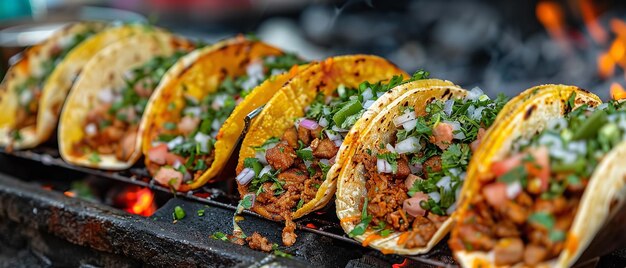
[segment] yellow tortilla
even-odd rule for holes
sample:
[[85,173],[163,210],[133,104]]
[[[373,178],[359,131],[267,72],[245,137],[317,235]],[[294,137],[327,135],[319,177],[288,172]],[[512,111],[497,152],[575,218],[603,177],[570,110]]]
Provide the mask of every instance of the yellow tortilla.
[[[346,233],[351,232],[360,221],[365,196],[367,196],[365,170],[363,163],[352,161],[354,155],[369,151],[376,153],[379,149],[379,144],[386,144],[395,139],[395,126],[393,122],[394,118],[404,113],[404,106],[414,107],[417,114],[423,113],[428,103],[435,99],[446,100],[452,98],[462,98],[466,95],[466,91],[446,81],[436,80],[419,80],[399,86],[407,89],[404,94],[396,98],[370,122],[353,145],[354,149],[350,152],[350,156],[343,166],[337,182],[336,211],[341,225]],[[409,255],[419,254],[428,252],[434,246],[446,235],[451,227],[452,222],[449,217],[441,226],[429,241],[425,247],[413,248],[409,249],[398,245],[401,236],[408,232],[394,232],[387,236],[376,239],[368,239],[368,245],[385,253],[391,253]],[[377,232],[368,228],[364,234],[353,237],[360,242],[364,241],[370,236]]]
[[[99,32],[106,28],[108,24],[97,22],[86,22],[72,24],[57,32],[39,44],[24,50],[22,58],[10,68],[0,86],[0,106],[3,111],[0,115],[0,145],[14,149],[32,148],[48,139],[56,126],[57,118],[68,90],[69,90],[72,80],[79,72],[63,72],[67,65],[76,64],[79,70],[86,60],[76,61],[72,54],[98,35],[94,35],[80,43],[69,52],[54,69],[52,73],[45,77],[42,85],[41,94],[38,105],[36,125],[25,127],[19,130],[21,138],[20,140],[14,140],[11,133],[16,130],[16,116],[18,109],[22,109],[19,105],[17,90],[27,79],[41,75],[43,71],[40,66],[51,59],[50,54],[56,49],[71,41],[78,36],[90,32]],[[64,74],[69,85],[57,85],[60,74]]]
[[188,50],[192,47],[189,42],[166,32],[160,31],[143,31],[121,39],[98,52],[85,66],[79,78],[75,83],[69,95],[62,112],[58,131],[59,147],[60,154],[65,161],[77,165],[96,168],[116,170],[126,169],[133,165],[141,155],[141,136],[137,135],[133,152],[127,161],[122,161],[116,158],[115,154],[99,154],[100,161],[95,162],[89,160],[91,153],[87,152],[80,154],[73,152],[75,143],[79,142],[85,135],[85,119],[90,111],[99,104],[98,93],[104,89],[110,89],[116,91],[121,90],[125,84],[124,77],[126,72],[142,65],[156,56],[168,56],[179,50]]
[[[471,198],[480,192],[481,184],[479,180],[483,176],[489,176],[491,163],[497,161],[506,155],[514,141],[519,138],[528,139],[546,127],[548,122],[552,119],[563,117],[567,113],[566,102],[572,93],[576,92],[575,107],[586,104],[592,107],[599,105],[602,101],[595,95],[573,86],[557,85],[544,85],[529,89],[512,100],[503,109],[490,129],[486,133],[478,150],[474,153],[467,171],[467,176],[461,194],[459,207],[454,216],[454,221],[461,221],[469,209]],[[626,141],[610,152],[595,170],[583,195],[573,223],[567,235],[564,249],[558,258],[540,264],[539,267],[568,267],[572,266],[585,249],[600,228],[608,218],[611,202],[615,200],[623,201],[626,194],[624,184],[626,169],[620,167],[619,163],[626,155]],[[463,267],[495,267],[493,253],[477,251],[470,252],[464,251],[454,251],[454,256]],[[456,236],[457,229],[452,229],[452,236]]]
[[[248,40],[242,37],[237,37],[211,46],[199,49],[182,58],[173,66],[152,96],[145,113],[147,117],[140,126],[140,134],[143,138],[142,150],[145,155],[153,147],[152,142],[158,136],[165,122],[178,122],[180,118],[180,111],[185,102],[184,94],[188,94],[200,100],[205,96],[216,92],[220,84],[227,75],[232,77],[245,74],[247,63],[268,56],[282,55],[283,51],[259,41]],[[270,78],[251,92],[235,109],[219,130],[214,148],[215,157],[213,163],[206,163],[209,167],[204,173],[190,184],[183,183],[178,191],[186,191],[198,188],[209,182],[213,181],[226,164],[243,129],[245,115],[262,105],[271,98],[276,90],[302,67],[295,67],[290,72]],[[175,103],[175,109],[168,109],[169,103]],[[145,158],[146,165],[150,165],[150,159]]]
[[[272,137],[280,137],[288,128],[293,126],[294,119],[304,116],[304,109],[312,103],[319,91],[326,95],[331,95],[341,83],[347,87],[357,88],[364,80],[373,83],[390,79],[394,75],[409,76],[391,63],[379,57],[366,55],[351,55],[330,58],[318,63],[313,64],[293,78],[280,89],[268,103],[252,124],[248,133],[244,139],[241,147],[237,169],[238,174],[243,168],[243,162],[246,158],[255,156],[255,150],[251,147],[261,145],[268,139]],[[334,178],[329,171],[326,181],[318,190],[315,198],[292,214],[293,219],[300,217],[322,207],[331,200],[335,189],[335,180],[330,178]],[[378,112],[375,111],[385,107],[389,99],[382,97],[357,122],[353,128],[355,133],[351,137],[358,136],[358,130]],[[279,221],[285,219],[280,215],[273,215],[256,203],[251,209],[269,219]],[[343,160],[342,156],[349,148],[348,144],[354,139],[346,139],[341,147],[337,157]],[[247,194],[247,186],[237,185],[241,196]]]

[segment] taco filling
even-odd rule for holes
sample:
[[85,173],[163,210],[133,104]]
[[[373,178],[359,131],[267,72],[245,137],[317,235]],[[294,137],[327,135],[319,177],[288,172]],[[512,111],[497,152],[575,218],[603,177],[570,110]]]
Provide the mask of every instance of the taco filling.
[[180,109],[180,120],[176,122],[165,122],[147,154],[150,161],[148,168],[156,181],[162,184],[178,189],[182,183],[190,183],[204,173],[214,160],[214,145],[217,139],[220,128],[238,104],[258,85],[265,80],[277,74],[285,72],[294,65],[303,63],[295,54],[285,54],[278,56],[267,56],[260,60],[249,63],[246,68],[246,74],[235,77],[227,76],[221,83],[217,91],[199,100],[186,94],[184,107],[175,107],[175,103],[170,103],[168,109]]
[[236,178],[240,185],[247,185],[247,191],[256,196],[254,205],[263,207],[270,213],[282,217],[287,223],[283,233],[283,243],[288,246],[293,245],[296,236],[293,232],[291,214],[308,202],[314,199],[330,168],[333,164],[340,147],[349,130],[370,106],[382,95],[399,84],[424,78],[429,74],[425,72],[418,72],[410,79],[403,81],[402,76],[395,76],[387,83],[380,82],[373,84],[366,82],[361,83],[358,88],[347,88],[343,85],[339,85],[332,95],[326,95],[319,93],[311,104],[305,108],[305,117],[296,119],[293,127],[288,128],[281,137],[272,137],[259,146],[254,148],[256,152],[255,158],[245,158],[244,163],[244,168]]
[[[584,105],[565,116],[548,122],[547,128],[529,140],[519,139],[513,142],[511,149],[502,159],[491,164],[490,175],[480,179],[481,191],[470,200],[470,209],[462,221],[458,223],[458,235],[450,239],[450,246],[455,250],[494,252],[495,265],[510,265],[521,263],[531,266],[556,258],[564,248],[565,240],[577,212],[582,195],[596,167],[606,154],[620,142],[626,139],[626,110],[623,104],[613,103],[601,105],[598,109],[593,110]],[[571,109],[575,95],[572,94],[568,105]]]
[[157,87],[162,77],[175,62],[187,52],[178,51],[169,56],[157,56],[144,64],[129,71],[124,76],[125,85],[119,90],[108,88],[100,90],[95,106],[87,115],[83,123],[84,137],[79,141],[73,144],[72,152],[78,156],[89,154],[91,162],[99,162],[99,154],[114,154],[119,161],[127,161],[134,151],[139,123],[153,90]]
[[434,100],[427,104],[423,113],[418,113],[411,105],[400,107],[404,112],[392,120],[395,127],[395,135],[390,143],[374,145],[380,148],[375,152],[368,150],[355,154],[354,161],[364,164],[367,195],[365,197],[360,221],[349,234],[351,237],[364,234],[368,229],[376,232],[372,236],[377,238],[385,237],[394,232],[403,232],[398,241],[398,246],[409,249],[425,247],[436,232],[455,210],[458,195],[465,177],[465,172],[474,147],[477,146],[486,129],[494,122],[496,116],[507,101],[503,96],[499,96],[496,100],[492,100],[479,89],[475,87],[464,99]]
[[55,68],[73,48],[93,35],[97,33],[96,29],[90,29],[70,37],[66,37],[59,42],[50,50],[48,59],[40,64],[40,66],[32,66],[31,76],[23,82],[15,87],[16,93],[18,100],[19,108],[16,113],[16,124],[12,133],[13,138],[18,141],[21,140],[20,129],[36,125],[37,114],[39,106],[39,102],[45,82]]

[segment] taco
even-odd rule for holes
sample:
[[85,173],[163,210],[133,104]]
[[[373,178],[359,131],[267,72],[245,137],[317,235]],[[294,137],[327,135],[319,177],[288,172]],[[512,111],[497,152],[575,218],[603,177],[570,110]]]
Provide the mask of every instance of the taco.
[[450,216],[455,212],[456,198],[465,177],[465,171],[472,153],[506,101],[501,95],[493,101],[478,88],[468,92],[454,85],[438,85],[422,84],[418,81],[404,85],[407,89],[405,93],[394,100],[370,122],[355,144],[352,154],[339,175],[337,186],[336,209],[341,225],[345,232],[366,246],[376,248],[384,253],[411,254],[426,253],[446,235],[451,226]]
[[[17,62],[11,66],[0,86],[0,106],[4,112],[0,115],[0,146],[5,146],[8,150],[33,147],[46,140],[56,125],[56,117],[62,104],[52,107],[44,103],[45,96],[54,79],[54,74],[70,55],[72,51],[98,32],[106,28],[108,24],[97,22],[83,22],[71,24],[56,32],[50,37],[38,44],[25,50]],[[54,122],[38,119],[51,113],[55,113]],[[62,99],[64,99],[64,93],[57,93],[54,89],[53,94],[63,94]]]
[[[31,92],[38,93],[29,98],[29,93],[24,93],[24,100],[30,99],[28,111],[23,104],[21,109],[16,109],[15,115],[11,114],[6,120],[8,128],[0,128],[0,145],[4,145],[14,149],[31,148],[47,140],[55,130],[60,112],[68,92],[84,67],[91,57],[110,44],[124,37],[134,34],[154,30],[151,26],[139,24],[129,24],[101,29],[106,25],[96,23],[99,32],[92,30],[83,35],[79,35],[74,38],[74,45],[72,49],[63,50],[63,58],[56,58],[54,62],[48,61],[48,75],[44,82],[38,86],[30,86],[36,84],[34,79],[27,80],[20,89],[31,88]],[[1,102],[1,107],[8,107],[10,111],[16,108],[16,103],[13,99]]]
[[[269,100],[278,88],[302,67],[293,66],[304,62],[297,57],[259,41],[238,37],[214,45],[197,50],[184,57],[174,66],[153,95],[146,110],[147,117],[140,127],[143,138],[143,151],[147,168],[158,183],[180,191],[186,191],[198,188],[211,181],[215,180],[229,159],[232,152],[244,127],[244,119],[249,113]],[[267,79],[264,84],[256,86]]]
[[623,201],[626,193],[625,182],[626,170],[618,165],[626,155],[626,107],[616,102],[602,104],[597,96],[573,86],[555,85],[545,85],[530,89],[512,101],[520,103],[513,107],[504,107],[509,113],[498,118],[471,162],[467,172],[467,177],[449,244],[457,260],[464,267],[528,266],[551,267],[571,267],[582,253],[611,213],[614,205]]
[[70,163],[83,166],[116,170],[125,169],[133,165],[141,155],[141,137],[138,133],[144,110],[153,91],[171,66],[182,56],[193,49],[193,45],[186,40],[163,31],[144,31],[121,39],[98,52],[85,66],[79,78],[75,83],[65,104],[61,115],[58,134],[60,154],[64,160]]
[[391,63],[379,57],[365,55],[338,56],[315,64],[302,71],[283,86],[268,103],[252,124],[242,143],[237,170],[238,189],[242,198],[251,195],[256,197],[251,209],[266,218],[277,221],[286,220],[286,226],[283,232],[283,244],[292,245],[295,241],[294,225],[292,220],[320,208],[331,200],[335,187],[334,182],[329,180],[332,162],[342,155],[342,150],[348,150],[352,138],[344,138],[349,131],[358,129],[389,102],[389,98],[374,100],[390,89],[389,83],[398,84],[406,74]]

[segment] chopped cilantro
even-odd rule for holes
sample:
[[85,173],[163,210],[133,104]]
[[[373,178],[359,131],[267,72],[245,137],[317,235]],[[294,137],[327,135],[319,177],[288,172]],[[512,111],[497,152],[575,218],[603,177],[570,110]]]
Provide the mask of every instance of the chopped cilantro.
[[174,209],[174,212],[172,213],[174,221],[175,220],[179,220],[183,219],[186,215],[185,216],[185,211],[180,206],[176,206]]

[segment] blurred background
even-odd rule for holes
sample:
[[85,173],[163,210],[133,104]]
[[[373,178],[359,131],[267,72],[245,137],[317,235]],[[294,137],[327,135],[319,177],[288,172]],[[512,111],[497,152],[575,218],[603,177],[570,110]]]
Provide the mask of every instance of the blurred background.
[[529,87],[544,83],[563,83],[576,85],[595,92],[606,100],[612,92],[619,92],[626,83],[626,1],[593,0],[457,1],[396,0],[392,1],[360,0],[335,1],[327,0],[113,0],[106,1],[59,0],[15,0],[0,2],[0,48],[2,52],[2,68],[6,68],[10,56],[25,46],[35,43],[65,22],[86,19],[133,21],[148,21],[185,36],[212,42],[240,33],[253,34],[267,42],[298,53],[308,59],[319,59],[332,55],[355,53],[368,53],[384,56],[409,72],[421,69],[431,72],[432,76],[450,80],[468,89],[477,86],[492,94],[502,92],[511,96]]

